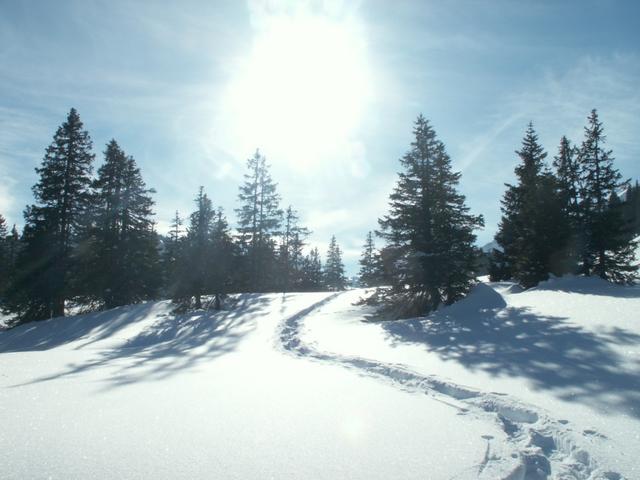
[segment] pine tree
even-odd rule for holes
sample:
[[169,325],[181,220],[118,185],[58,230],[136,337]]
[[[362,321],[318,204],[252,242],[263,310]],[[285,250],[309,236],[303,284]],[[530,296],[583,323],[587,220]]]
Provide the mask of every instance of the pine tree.
[[303,256],[302,252],[305,245],[305,241],[310,233],[308,229],[299,225],[299,217],[298,212],[289,206],[285,212],[282,236],[278,257],[280,268],[280,279],[282,286],[282,291],[287,292],[295,289],[301,287],[301,271]]
[[154,231],[152,189],[147,188],[133,157],[126,155],[114,139],[107,144],[104,164],[98,169],[98,177],[94,183],[94,225],[90,233],[91,247],[88,273],[86,284],[91,286],[93,296],[102,300],[107,309],[152,298],[157,291],[160,276],[157,237]]
[[178,276],[178,287],[174,293],[174,300],[183,303],[190,303],[193,297],[195,309],[202,308],[202,296],[206,294],[211,282],[211,275],[213,264],[213,241],[212,234],[214,226],[215,213],[210,199],[204,192],[204,188],[201,186],[195,201],[197,208],[190,216],[190,221],[180,261],[180,272]]
[[337,291],[344,290],[346,286],[346,281],[344,265],[342,261],[342,253],[334,235],[331,239],[328,249],[324,272],[324,285],[330,290]]
[[400,161],[403,170],[399,175],[398,183],[390,197],[390,213],[378,221],[381,228],[380,235],[387,240],[385,264],[391,267],[390,278],[398,302],[408,306],[398,315],[423,314],[435,309],[442,303],[449,304],[463,296],[474,282],[476,257],[474,229],[483,226],[483,217],[471,215],[465,204],[465,197],[456,191],[461,174],[452,171],[450,158],[427,120],[421,114],[416,121],[414,131],[415,138],[410,149]]
[[570,234],[569,225],[557,180],[548,170],[544,161],[546,154],[539,142],[531,122],[524,136],[521,150],[516,151],[522,162],[514,169],[519,183],[515,185],[508,185],[502,201],[503,215],[495,239],[502,248],[502,252],[494,251],[495,261],[505,274],[517,280],[523,287],[528,288],[548,278],[549,273],[561,274],[566,267],[564,258],[567,244]]
[[629,187],[626,193],[623,208],[625,221],[631,228],[635,236],[640,234],[640,184],[636,181],[635,185]]
[[375,245],[373,237],[373,232],[369,231],[367,234],[361,257],[359,261],[360,267],[359,276],[359,280],[362,285],[366,287],[372,287],[381,285],[383,280],[383,275],[382,262],[380,253],[376,251]]
[[280,196],[276,193],[276,184],[272,181],[265,158],[257,150],[253,157],[247,160],[248,172],[245,176],[245,181],[240,187],[239,198],[243,206],[236,210],[238,217],[240,240],[246,262],[245,268],[247,277],[246,286],[249,290],[258,291],[270,290],[274,288],[275,256],[275,242],[274,237],[278,235],[282,220],[282,211],[279,207]]
[[627,185],[629,181],[623,182],[618,170],[614,168],[612,151],[604,148],[606,141],[603,125],[594,108],[588,118],[588,123],[585,129],[585,138],[579,151],[578,159],[581,169],[581,179],[582,183],[580,208],[582,213],[585,240],[582,255],[582,271],[587,275],[593,274],[620,283],[627,283],[635,280],[638,267],[634,263],[634,254],[637,243],[633,240],[632,229],[625,224],[617,192]]
[[35,169],[41,178],[33,188],[36,204],[27,207],[25,211],[25,225],[23,235],[24,246],[17,261],[15,278],[7,294],[6,309],[16,315],[16,323],[44,319],[55,316],[63,316],[65,312],[65,301],[76,293],[72,280],[77,263],[75,255],[83,220],[89,210],[92,163],[94,156],[91,152],[92,145],[89,135],[85,130],[76,110],[72,108],[63,124],[58,128],[51,145],[47,148],[41,167]]
[[577,160],[577,150],[564,135],[560,142],[558,153],[554,158],[553,164],[557,181],[559,199],[564,211],[564,216],[568,223],[567,227],[568,237],[564,253],[559,254],[562,259],[560,273],[576,273],[578,260],[584,239],[582,235],[580,212],[580,193],[581,189],[580,166]]
[[181,252],[183,236],[184,231],[182,230],[183,220],[180,215],[177,209],[170,225],[170,229],[168,235],[164,241],[164,248],[162,253],[163,273],[165,289],[170,296],[173,296],[176,285],[178,270],[178,261],[181,257]]
[[321,257],[317,247],[312,249],[308,255],[304,257],[301,269],[301,290],[306,291],[320,291],[325,290]]
[[230,293],[234,286],[234,275],[237,255],[227,220],[224,214],[222,207],[218,207],[213,220],[211,236],[211,268],[209,282],[209,291],[214,294],[214,309],[219,310],[222,305],[222,300],[226,294]]
[[7,226],[5,218],[0,213],[0,301],[8,284],[10,272],[10,267],[8,237]]
[[7,260],[11,278],[12,278],[15,273],[15,269],[16,265],[21,249],[21,239],[15,224],[14,224],[10,233],[6,238],[5,243],[6,246]]

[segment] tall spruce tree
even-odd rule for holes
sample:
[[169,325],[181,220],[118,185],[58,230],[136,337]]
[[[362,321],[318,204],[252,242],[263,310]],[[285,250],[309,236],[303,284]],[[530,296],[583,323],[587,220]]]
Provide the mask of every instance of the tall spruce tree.
[[77,285],[73,285],[73,273],[77,267],[76,252],[79,235],[89,209],[92,164],[94,156],[91,152],[92,143],[76,110],[72,108],[65,121],[57,130],[51,144],[47,149],[41,165],[36,171],[40,177],[33,189],[36,203],[27,207],[24,213],[25,221],[23,236],[24,244],[17,261],[16,274],[7,294],[5,308],[15,315],[17,323],[65,315],[65,301],[77,292]]
[[7,224],[5,218],[0,213],[0,303],[4,292],[8,284],[10,273],[9,247],[8,243],[9,239],[7,228]]
[[282,292],[287,292],[301,287],[301,271],[305,241],[310,233],[308,229],[299,224],[299,214],[290,205],[285,212],[280,246],[278,258],[280,269],[280,279]]
[[329,290],[336,291],[344,290],[347,284],[344,265],[342,261],[342,251],[337,243],[335,235],[331,238],[327,254],[324,271],[324,284]]
[[625,195],[623,209],[625,222],[630,225],[634,234],[636,235],[640,234],[640,184],[636,181],[635,185],[629,187]]
[[382,260],[379,252],[376,250],[373,236],[373,232],[369,231],[367,234],[361,257],[359,261],[360,266],[359,275],[359,281],[363,286],[370,287],[378,286],[382,284],[383,278]]
[[164,240],[164,248],[162,254],[163,275],[165,290],[170,296],[173,296],[178,278],[178,262],[181,257],[181,250],[183,242],[183,237],[184,231],[182,228],[183,224],[183,220],[180,215],[177,209],[171,222],[168,234]]
[[560,254],[559,273],[576,273],[578,269],[578,261],[584,240],[581,227],[580,193],[581,189],[580,166],[577,160],[577,150],[564,135],[558,149],[558,153],[554,158],[553,164],[557,181],[558,194],[564,213],[564,217],[568,223],[566,227],[568,236],[564,252]]
[[91,240],[90,265],[86,284],[91,286],[93,296],[102,300],[106,308],[133,303],[154,297],[160,283],[160,274],[157,236],[154,230],[152,190],[147,188],[133,157],[126,155],[115,140],[111,140],[106,147],[104,164],[98,169],[98,177],[93,184],[94,192],[94,218],[90,236]]
[[321,257],[317,246],[311,250],[309,254],[304,257],[301,269],[301,290],[306,291],[320,291],[325,290]]
[[474,246],[475,238],[474,230],[484,225],[482,217],[470,214],[463,195],[456,190],[461,174],[452,171],[450,157],[428,121],[421,114],[416,120],[413,133],[415,137],[410,149],[400,161],[403,170],[399,175],[398,182],[390,198],[390,212],[380,220],[381,234],[388,242],[385,252],[394,254],[394,259],[388,259],[384,262],[391,267],[390,278],[395,294],[404,297],[397,302],[405,304],[407,308],[397,313],[402,316],[426,313],[437,308],[441,303],[450,304],[463,296],[474,282],[476,254]]
[[222,207],[218,207],[213,219],[211,235],[211,268],[208,287],[210,292],[214,295],[214,309],[219,310],[222,306],[222,301],[225,296],[233,290],[235,278],[237,253],[235,245],[232,238],[229,226]]
[[14,224],[9,234],[5,238],[5,256],[7,272],[5,287],[5,293],[15,278],[17,261],[22,248],[22,241],[15,224]]
[[613,165],[612,150],[605,150],[606,137],[603,126],[594,108],[588,118],[588,122],[585,128],[585,138],[579,150],[578,159],[580,165],[582,186],[580,207],[582,214],[585,240],[582,255],[582,272],[587,275],[594,274],[606,279],[621,283],[633,282],[636,278],[638,267],[633,260],[636,247],[631,226],[625,224],[621,207],[617,192],[628,185],[628,181],[622,181],[620,172]]
[[276,185],[271,178],[265,157],[257,150],[252,158],[248,159],[247,164],[248,173],[245,174],[245,181],[240,187],[239,199],[242,206],[236,210],[238,217],[240,240],[245,262],[244,268],[246,279],[246,288],[253,291],[260,291],[273,290],[276,282],[274,278],[276,262],[275,251],[275,238],[278,234],[282,221],[282,211],[279,206],[280,198],[276,190]]
[[536,132],[530,122],[523,139],[522,148],[516,152],[522,162],[515,169],[518,184],[514,185],[507,184],[507,189],[502,200],[502,218],[495,239],[502,248],[502,252],[494,251],[506,274],[518,281],[523,287],[528,288],[549,277],[549,273],[562,274],[566,267],[564,257],[570,234],[569,224],[557,180],[549,171],[544,161],[547,154],[539,143]]
[[202,308],[202,296],[207,293],[211,282],[211,276],[213,265],[213,239],[212,234],[214,226],[215,214],[211,201],[201,186],[195,201],[197,208],[189,217],[190,221],[181,255],[177,287],[174,292],[174,301],[190,304],[192,298],[196,309]]

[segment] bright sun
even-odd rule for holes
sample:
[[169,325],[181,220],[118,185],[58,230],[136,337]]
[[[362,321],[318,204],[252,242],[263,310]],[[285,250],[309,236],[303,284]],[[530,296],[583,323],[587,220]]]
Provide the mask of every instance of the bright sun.
[[348,22],[315,15],[272,15],[257,33],[250,55],[241,64],[225,95],[226,111],[230,113],[231,131],[238,146],[248,155],[257,147],[261,148],[271,160],[285,162],[292,167],[306,167],[348,145],[360,121],[370,93],[370,80],[363,37],[355,26]]

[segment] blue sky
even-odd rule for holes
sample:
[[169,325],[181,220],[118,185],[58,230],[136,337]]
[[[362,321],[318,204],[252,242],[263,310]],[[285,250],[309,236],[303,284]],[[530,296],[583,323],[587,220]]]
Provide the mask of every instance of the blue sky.
[[93,140],[99,166],[106,141],[113,138],[138,161],[147,184],[155,188],[158,229],[163,232],[176,208],[187,215],[199,185],[204,185],[215,204],[223,206],[234,225],[237,193],[247,158],[259,146],[270,163],[285,205],[292,204],[313,231],[312,241],[324,251],[331,234],[336,234],[352,274],[367,230],[375,229],[395,180],[399,157],[408,149],[414,118],[421,112],[431,121],[463,177],[460,187],[473,211],[485,215],[486,228],[478,233],[480,245],[491,240],[500,217],[499,200],[518,160],[515,154],[527,123],[532,120],[551,159],[563,134],[579,144],[588,111],[598,109],[619,169],[625,177],[640,178],[640,3],[633,1],[419,1],[322,2],[240,1],[22,1],[0,0],[0,214],[21,225],[23,207],[31,200],[30,188],[36,181],[35,171],[54,132],[72,106],[76,107]]

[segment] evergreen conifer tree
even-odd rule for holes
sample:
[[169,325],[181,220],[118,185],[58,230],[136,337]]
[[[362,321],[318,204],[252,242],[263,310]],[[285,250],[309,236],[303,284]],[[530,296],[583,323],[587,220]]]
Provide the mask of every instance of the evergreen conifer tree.
[[310,252],[303,260],[301,270],[301,290],[306,291],[321,291],[325,289],[323,278],[323,272],[321,258],[318,248],[314,247]]
[[214,309],[219,310],[222,305],[222,300],[226,294],[230,293],[234,286],[234,277],[236,262],[236,247],[233,241],[227,220],[224,214],[222,207],[218,207],[213,220],[211,236],[211,266],[209,282],[209,291],[214,294]]
[[90,236],[92,245],[90,255],[90,265],[86,283],[92,286],[92,296],[99,298],[103,301],[106,308],[129,304],[153,297],[157,291],[160,276],[157,237],[154,231],[152,189],[147,188],[133,157],[126,155],[114,139],[107,144],[105,152],[105,161],[98,171],[98,177],[93,184],[94,192],[94,218]]
[[16,274],[7,294],[5,308],[15,315],[17,323],[65,315],[65,301],[77,293],[77,285],[73,284],[73,274],[77,266],[76,248],[81,230],[90,205],[90,190],[93,155],[91,151],[92,144],[89,135],[85,130],[76,110],[72,108],[63,124],[58,128],[51,144],[47,149],[41,165],[36,171],[40,177],[33,189],[36,204],[27,207],[25,211],[25,225],[23,235],[23,245],[16,266]]
[[625,195],[624,205],[623,206],[625,222],[630,225],[634,235],[640,234],[640,184],[636,181],[635,185],[629,187]]
[[548,170],[544,162],[546,156],[531,122],[524,136],[521,150],[516,151],[522,162],[515,169],[518,184],[508,185],[502,201],[503,215],[495,239],[502,248],[502,252],[494,250],[494,255],[503,272],[518,281],[523,287],[528,288],[548,278],[549,273],[561,274],[565,268],[564,257],[570,234],[569,224],[560,194],[557,180]]
[[282,236],[278,258],[280,266],[280,279],[283,292],[287,292],[295,289],[301,287],[301,272],[303,256],[303,249],[305,245],[305,241],[309,233],[308,229],[299,225],[299,213],[290,206],[286,210],[284,217]]
[[346,281],[344,265],[342,261],[342,253],[334,235],[331,239],[328,249],[324,272],[324,285],[330,290],[337,291],[344,290],[346,286]]
[[247,162],[248,173],[244,175],[245,181],[240,187],[239,198],[241,202],[241,207],[237,209],[239,227],[240,241],[245,261],[246,288],[253,291],[260,291],[273,290],[275,286],[274,274],[275,270],[275,236],[278,235],[282,220],[282,211],[279,207],[280,197],[277,193],[275,184],[271,178],[265,157],[258,150]]
[[178,263],[181,256],[181,250],[183,242],[183,238],[184,230],[182,229],[183,221],[177,209],[170,225],[168,235],[164,238],[162,255],[163,275],[166,292],[171,296],[173,296],[178,278]]
[[635,281],[638,266],[634,264],[634,255],[636,246],[630,226],[625,224],[621,207],[617,192],[629,183],[621,181],[621,175],[613,164],[612,150],[605,150],[606,137],[603,126],[594,108],[588,118],[588,123],[585,129],[585,138],[580,148],[578,158],[581,170],[581,179],[582,183],[580,208],[582,213],[585,239],[582,255],[582,272],[588,275],[593,274],[620,283]]
[[367,234],[361,257],[359,261],[360,267],[359,276],[359,280],[362,285],[366,287],[372,287],[381,285],[383,278],[382,262],[380,253],[376,251],[375,245],[373,237],[373,232],[369,231]]
[[174,300],[183,303],[190,303],[193,297],[195,309],[202,308],[202,296],[207,293],[210,285],[213,263],[213,238],[212,234],[214,226],[215,214],[211,201],[204,191],[201,186],[195,201],[197,208],[190,216],[190,222],[182,251],[178,276],[177,287],[174,293]]
[[564,211],[564,217],[568,223],[567,228],[568,236],[564,252],[560,255],[562,259],[560,263],[559,273],[576,273],[578,261],[584,239],[582,233],[580,212],[580,192],[581,188],[580,173],[580,168],[577,158],[577,150],[564,135],[560,142],[558,153],[554,158],[553,164],[557,181],[558,195]]
[[390,213],[380,220],[381,234],[387,241],[385,265],[391,266],[390,278],[395,294],[400,296],[397,303],[405,305],[399,315],[423,314],[435,309],[442,303],[449,304],[463,296],[474,282],[476,254],[474,246],[475,236],[473,231],[483,225],[483,217],[471,215],[465,204],[465,197],[457,192],[456,188],[461,174],[452,171],[451,162],[442,142],[437,139],[435,131],[421,114],[415,122],[414,133],[415,138],[410,149],[400,161],[403,168],[395,188],[390,197]]
[[0,302],[8,283],[10,271],[9,248],[8,241],[9,240],[6,221],[4,217],[0,213]]

